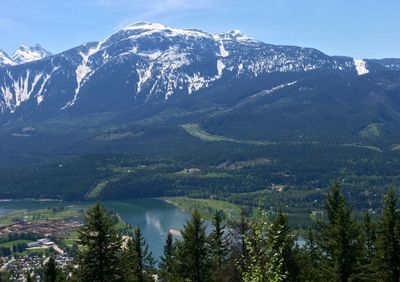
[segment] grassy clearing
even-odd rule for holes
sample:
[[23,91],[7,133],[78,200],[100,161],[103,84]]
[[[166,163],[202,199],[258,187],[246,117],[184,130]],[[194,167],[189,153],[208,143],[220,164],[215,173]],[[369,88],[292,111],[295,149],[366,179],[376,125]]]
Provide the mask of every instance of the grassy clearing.
[[230,170],[239,170],[245,168],[250,168],[258,166],[268,165],[272,163],[272,160],[263,158],[260,158],[256,159],[244,161],[228,162],[221,163],[217,168],[219,169]]
[[360,131],[360,136],[366,138],[370,138],[379,137],[381,134],[381,128],[382,124],[376,123],[372,123],[367,126],[367,127]]
[[79,210],[69,209],[58,210],[48,209],[41,209],[37,210],[17,210],[2,216],[0,216],[0,226],[5,226],[13,224],[17,222],[26,221],[45,221],[60,220],[79,219],[83,217],[83,211]]
[[365,145],[351,144],[345,144],[341,146],[349,147],[353,147],[362,148],[375,151],[378,152],[382,152],[382,149],[378,148],[380,147],[372,146]]
[[143,132],[136,132],[138,133],[132,132],[122,132],[120,133],[113,133],[101,135],[94,138],[95,141],[114,141],[122,139],[130,138],[134,138],[141,137],[143,134]]
[[35,254],[36,255],[43,256],[50,252],[50,248],[40,248],[36,249],[27,249],[20,253],[17,254],[21,257],[26,257],[26,256]]
[[400,152],[400,145],[396,144],[397,145],[392,145],[391,150],[391,151],[396,152]]
[[231,142],[243,144],[260,145],[270,145],[275,144],[272,142],[263,141],[247,140],[240,140],[227,137],[218,135],[214,135],[207,132],[202,129],[199,124],[184,124],[180,126],[189,134],[202,140],[210,142]]
[[67,246],[71,247],[78,242],[78,230],[75,230],[67,232],[60,238],[61,242]]
[[168,198],[160,198],[163,200],[180,208],[185,211],[190,212],[195,208],[197,208],[205,219],[211,220],[216,210],[222,210],[227,218],[236,218],[240,213],[241,207],[237,205],[227,202],[219,200],[207,199],[196,199],[184,197],[172,197]]
[[89,200],[93,200],[97,199],[101,192],[112,180],[105,180],[101,181],[90,191],[86,194],[85,198]]
[[107,187],[107,185],[113,182],[117,182],[119,180],[124,176],[138,171],[143,169],[147,169],[147,167],[142,165],[140,165],[136,167],[127,167],[111,166],[109,169],[113,170],[111,171],[117,175],[111,179],[107,179],[101,180],[93,187],[93,189],[86,193],[85,198],[88,200],[94,200],[98,199],[103,189]]
[[9,242],[2,243],[1,242],[0,247],[6,247],[11,248],[15,243],[15,245],[20,244],[34,242],[31,240],[26,240],[18,239],[20,240],[7,241]]

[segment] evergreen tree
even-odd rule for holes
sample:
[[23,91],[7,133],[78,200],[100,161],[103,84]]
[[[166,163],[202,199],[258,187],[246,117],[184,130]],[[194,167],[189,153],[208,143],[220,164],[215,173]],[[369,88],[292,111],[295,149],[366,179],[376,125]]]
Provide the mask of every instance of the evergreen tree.
[[370,264],[375,256],[376,256],[376,226],[374,222],[372,222],[371,218],[368,212],[366,212],[364,216],[364,218],[362,228],[363,243],[364,251],[364,257],[366,261],[367,264]]
[[243,274],[243,281],[249,281],[266,282],[272,281],[276,282],[283,281],[297,281],[298,273],[298,268],[292,251],[294,244],[294,239],[291,235],[287,217],[280,212],[272,224],[268,222],[268,214],[264,211],[258,210],[257,220],[252,222],[251,234],[246,237],[246,243],[248,255],[246,262],[245,272]]
[[136,227],[135,229],[133,238],[127,241],[126,249],[124,252],[124,275],[126,281],[145,282],[150,281],[154,281],[153,276],[155,272],[155,261],[150,252],[139,227]]
[[379,226],[379,232],[377,240],[377,267],[380,271],[380,276],[383,281],[398,282],[400,277],[400,238],[399,214],[396,208],[398,199],[395,191],[392,190],[386,195],[385,199],[383,211]]
[[327,218],[326,222],[319,222],[319,243],[323,252],[324,252],[327,264],[324,272],[329,272],[332,279],[343,282],[348,281],[349,278],[355,271],[356,264],[359,257],[360,250],[359,235],[359,228],[352,215],[352,210],[347,206],[344,198],[339,188],[338,183],[335,183],[328,194],[325,206],[326,214]]
[[51,256],[45,266],[43,274],[44,274],[43,280],[46,282],[54,282],[58,281],[58,282],[67,280],[65,275],[61,270],[57,268],[56,263],[54,257]]
[[213,267],[215,272],[220,272],[227,258],[227,243],[226,239],[224,235],[225,231],[224,230],[226,226],[223,223],[223,215],[222,211],[216,211],[213,218],[213,224],[214,228],[209,237],[210,239],[210,243],[212,254],[212,259]]
[[230,237],[233,239],[229,243],[230,252],[231,260],[235,260],[239,267],[239,271],[243,273],[245,272],[245,262],[247,258],[246,247],[246,236],[249,231],[249,224],[245,216],[244,208],[242,208],[239,216],[237,220],[233,221],[230,231]]
[[78,258],[77,262],[78,266],[77,273],[77,279],[80,281],[97,282],[120,281],[122,272],[120,267],[121,245],[121,238],[117,234],[114,228],[114,221],[110,215],[100,204],[96,204],[92,209],[88,210],[85,216],[85,221],[83,226],[79,231],[79,239],[82,246],[78,254]]
[[305,248],[309,252],[310,256],[310,259],[313,265],[316,266],[320,260],[321,255],[317,245],[316,244],[314,234],[311,228],[309,228],[307,234]]
[[26,274],[26,282],[34,282],[34,280],[29,272]]
[[169,232],[168,232],[164,247],[164,251],[163,255],[159,264],[159,268],[160,278],[164,281],[174,281],[175,274],[176,268],[175,262],[176,256],[176,246],[173,241],[173,237],[171,233]]
[[320,269],[321,257],[321,253],[315,241],[313,230],[309,228],[306,235],[305,240],[305,244],[303,248],[297,248],[297,261],[299,265],[299,281],[303,281],[314,282],[328,280],[323,278],[322,272]]
[[55,261],[53,257],[50,257],[49,260],[45,266],[44,273],[44,281],[47,282],[55,282],[57,278],[57,270]]
[[191,219],[187,221],[181,233],[182,235],[182,240],[177,244],[178,258],[178,278],[185,281],[198,282],[206,282],[211,280],[211,266],[210,251],[206,235],[206,228],[204,222],[201,218],[199,211],[196,208],[192,213]]
[[377,274],[376,264],[373,263],[376,257],[376,226],[372,221],[370,216],[367,211],[364,216],[363,221],[361,227],[361,235],[360,233],[361,241],[361,254],[360,259],[358,265],[357,273],[352,277],[352,281],[375,281],[379,280],[379,276]]
[[[280,281],[284,281],[285,277],[271,277],[272,272],[270,270],[271,257],[270,246],[268,240],[269,231],[271,227],[271,225],[268,220],[268,214],[264,211],[260,209],[257,209],[255,216],[257,220],[250,222],[249,231],[245,236],[246,255],[242,272],[243,281],[248,282],[259,282]],[[282,263],[281,261],[277,261],[276,264]]]
[[288,220],[287,216],[280,212],[279,212],[277,217],[272,224],[268,236],[268,243],[270,250],[271,254],[269,259],[270,263],[270,271],[276,275],[281,277],[285,277],[284,281],[297,281],[298,273],[299,272],[297,263],[296,263],[293,252],[294,242],[294,238],[291,234],[291,231],[289,227]]
[[[2,270],[1,272],[0,270],[0,282],[5,282],[9,281],[9,275],[7,271],[6,270]],[[3,261],[1,257],[0,258],[0,269],[3,265]]]

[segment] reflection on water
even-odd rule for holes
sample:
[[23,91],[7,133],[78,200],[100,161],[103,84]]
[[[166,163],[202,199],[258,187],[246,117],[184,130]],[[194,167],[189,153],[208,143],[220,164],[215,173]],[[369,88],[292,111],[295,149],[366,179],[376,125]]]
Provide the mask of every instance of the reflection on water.
[[161,226],[160,219],[157,217],[148,212],[145,214],[146,220],[146,225],[150,227],[148,228],[152,228],[156,230],[159,234],[163,234],[163,231]]
[[105,202],[106,207],[118,213],[122,217],[124,221],[134,226],[140,226],[144,236],[150,247],[154,255],[157,257],[162,254],[164,242],[169,229],[175,229],[180,230],[185,222],[189,217],[188,214],[173,206],[162,201],[150,199],[143,199],[139,200],[107,202]]
[[[163,247],[167,232],[171,229],[180,230],[190,215],[177,208],[160,200],[154,199],[133,199],[135,200],[113,201],[108,201],[103,204],[110,210],[120,215],[123,220],[133,226],[140,226],[144,236],[152,251],[155,257],[159,257],[162,253]],[[20,200],[22,201],[4,201],[0,202],[0,215],[19,209],[40,209],[60,207],[66,207],[74,209],[86,209],[94,203],[85,203],[50,201]]]

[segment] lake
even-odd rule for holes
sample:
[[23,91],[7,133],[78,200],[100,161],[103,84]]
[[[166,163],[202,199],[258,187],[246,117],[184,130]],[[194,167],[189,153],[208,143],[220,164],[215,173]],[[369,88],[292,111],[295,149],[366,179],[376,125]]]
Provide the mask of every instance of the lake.
[[[112,201],[106,201],[102,203],[110,210],[115,212],[120,215],[123,220],[133,226],[140,226],[146,240],[154,256],[157,258],[162,255],[164,242],[169,229],[174,229],[179,230],[190,216],[189,214],[172,205],[157,199],[132,199],[134,200]],[[11,201],[0,201],[0,215],[5,214],[14,210],[23,209],[42,209],[59,207],[63,207],[77,209],[86,209],[94,203],[80,202],[67,202],[55,201],[33,200],[13,200]]]

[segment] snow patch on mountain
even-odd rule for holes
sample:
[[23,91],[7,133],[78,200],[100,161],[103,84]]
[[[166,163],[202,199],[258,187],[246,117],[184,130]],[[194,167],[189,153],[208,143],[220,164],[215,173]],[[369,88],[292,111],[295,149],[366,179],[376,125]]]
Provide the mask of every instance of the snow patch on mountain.
[[11,65],[15,65],[16,63],[10,58],[6,52],[0,49],[0,66]]
[[188,76],[187,78],[188,82],[188,93],[191,94],[194,92],[199,90],[204,87],[208,85],[208,80],[201,76],[200,73],[196,73],[192,76]]
[[226,41],[239,41],[243,43],[247,43],[258,42],[253,38],[243,34],[240,30],[234,30],[224,33],[217,33],[216,36],[217,36],[223,40]]
[[82,58],[81,64],[78,65],[75,71],[76,77],[76,81],[77,85],[73,99],[66,104],[60,109],[62,110],[74,105],[78,97],[79,92],[81,88],[85,82],[85,79],[90,76],[93,72],[92,68],[90,67],[90,63],[89,59],[93,54],[97,53],[100,49],[102,42],[99,42],[96,47],[89,49],[87,53],[79,52],[79,54]]
[[[65,93],[61,104],[62,110],[75,105],[83,88],[101,92],[107,90],[95,88],[114,79],[112,74],[117,72],[126,83],[133,83],[132,95],[141,95],[145,100],[161,102],[176,94],[191,94],[202,89],[210,87],[219,81],[223,83],[239,79],[251,79],[271,73],[284,72],[304,72],[322,69],[342,71],[353,71],[355,63],[352,58],[330,57],[314,49],[289,46],[282,46],[267,44],[253,39],[236,30],[224,33],[210,34],[199,30],[171,28],[160,24],[141,23],[128,26],[97,43],[87,43],[46,60],[42,60],[43,63],[27,64],[26,68],[32,71],[28,79],[29,86],[25,87],[26,76],[25,67],[20,69],[12,67],[0,68],[0,110],[13,110],[28,98],[34,96],[36,106],[40,104],[49,96]],[[62,68],[57,74],[57,80],[51,80],[53,58]],[[10,70],[14,77],[7,77],[6,70]],[[117,91],[125,91],[126,88],[115,86]],[[362,72],[365,73],[366,67],[364,63]],[[35,77],[42,72],[42,77]],[[60,86],[59,81],[64,81]]]
[[12,110],[13,99],[13,95],[9,86],[4,84],[0,88],[0,90],[2,94],[5,105],[3,103],[1,106],[2,112],[6,109],[4,108],[8,108]]
[[130,25],[122,29],[122,31],[134,31],[136,34],[129,36],[129,39],[134,40],[156,34],[160,34],[166,37],[175,37],[179,36],[188,37],[210,37],[210,35],[202,31],[190,29],[182,29],[172,28],[161,24],[155,23],[139,23]]
[[143,85],[145,85],[148,80],[150,79],[152,70],[154,63],[155,62],[151,62],[149,66],[146,68],[142,69],[138,68],[137,71],[139,79],[137,83],[137,89],[136,93],[140,93],[142,89]]
[[358,59],[354,59],[354,65],[356,69],[358,75],[364,75],[368,73],[369,73],[369,71],[366,66],[366,62],[364,60]]
[[5,103],[5,106],[11,110],[11,112],[14,112],[16,108],[22,104],[23,102],[28,101],[35,89],[38,83],[43,77],[43,73],[42,72],[31,74],[30,69],[26,70],[24,75],[19,76],[19,78],[15,79],[12,76],[8,71],[8,75],[12,82],[11,84],[7,84],[5,80],[3,84],[0,88],[0,91],[3,95]]
[[58,70],[61,67],[57,66],[59,67],[55,67],[50,74],[47,74],[43,76],[43,80],[39,89],[36,95],[35,95],[37,103],[37,105],[41,104],[42,103],[44,99],[44,95],[43,95],[46,90],[45,87],[50,79],[54,72]]
[[16,51],[12,57],[12,59],[15,63],[20,64],[26,63],[39,60],[51,55],[51,53],[42,48],[40,45],[36,45],[31,47],[27,47],[23,45],[21,45],[17,51]]
[[218,78],[221,78],[223,73],[224,68],[225,70],[225,65],[220,59],[219,61],[218,59],[217,64]]
[[251,102],[259,98],[259,97],[270,96],[277,92],[278,91],[283,89],[287,87],[295,85],[298,82],[296,81],[292,81],[292,82],[281,84],[274,87],[270,89],[264,90],[255,94],[252,95],[247,98],[246,98],[240,103],[238,105],[240,104],[241,105],[245,103]]
[[154,50],[152,51],[145,51],[137,53],[140,56],[146,57],[150,60],[154,60],[161,56],[162,54],[163,53],[159,50]]
[[220,41],[219,48],[220,52],[220,56],[223,57],[227,57],[229,56],[229,52],[227,51],[226,50],[224,46],[222,41]]

